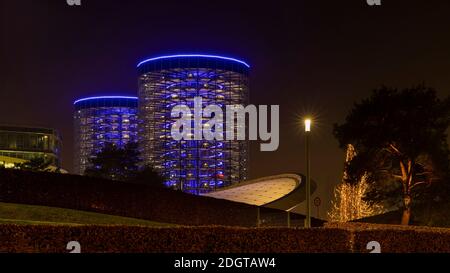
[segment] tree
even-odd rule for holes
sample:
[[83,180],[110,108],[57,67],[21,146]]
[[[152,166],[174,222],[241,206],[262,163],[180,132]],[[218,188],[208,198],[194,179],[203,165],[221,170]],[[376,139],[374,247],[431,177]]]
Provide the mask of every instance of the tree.
[[122,148],[110,143],[105,145],[105,147],[90,160],[91,166],[90,168],[86,169],[85,174],[89,176],[121,181],[131,182],[141,184],[147,184],[159,187],[164,187],[164,179],[152,168],[154,167],[148,165],[140,168],[140,154],[137,143],[132,142],[127,144]]
[[131,177],[130,176],[129,181],[134,183],[141,184],[151,185],[157,187],[161,187],[159,188],[165,187],[164,183],[164,179],[152,166],[148,165],[142,168]]
[[[359,153],[351,161],[346,164],[347,182],[354,183],[360,180],[363,175],[367,175],[367,180],[375,185],[375,195],[382,197],[388,196],[395,197],[395,193],[399,194],[403,211],[401,223],[405,225],[410,223],[412,203],[426,193],[431,185],[443,181],[443,177],[448,173],[449,163],[449,152],[446,131],[450,124],[450,97],[446,97],[443,101],[438,98],[434,89],[420,85],[416,87],[399,90],[393,88],[383,87],[376,89],[370,97],[355,105],[346,118],[345,123],[341,125],[334,124],[334,134],[342,149],[351,143]],[[389,188],[387,195],[381,192]],[[379,187],[384,184],[383,188]]]
[[17,164],[17,167],[22,170],[31,171],[49,171],[49,167],[52,165],[52,161],[48,159],[46,159],[42,157],[33,157],[28,161],[23,163]]
[[[347,180],[348,176],[346,170],[344,170],[343,178],[341,183],[337,185],[334,191],[334,198],[330,212],[328,214],[330,220],[337,222],[346,222],[371,216],[383,213],[383,207],[379,204],[375,202],[370,202],[365,199],[366,195],[370,192],[370,184],[367,179],[367,174],[364,174],[357,183],[348,183]],[[346,155],[346,164],[356,156],[356,152],[354,148],[351,144],[348,144]]]
[[107,143],[102,150],[90,159],[91,168],[86,169],[85,174],[89,176],[97,177],[114,180],[124,181],[128,180],[136,174],[139,170],[140,154],[138,148],[137,143],[131,142],[121,148],[111,143]]

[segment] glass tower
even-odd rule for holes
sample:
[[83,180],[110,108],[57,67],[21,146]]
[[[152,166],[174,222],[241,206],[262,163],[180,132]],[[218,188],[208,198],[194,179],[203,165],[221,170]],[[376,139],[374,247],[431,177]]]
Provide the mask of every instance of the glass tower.
[[74,120],[75,143],[74,160],[74,169],[75,173],[82,175],[89,165],[89,159],[102,150],[106,143],[111,143],[121,147],[130,142],[137,142],[137,107],[138,101],[136,97],[113,96],[105,96],[101,97],[93,97],[85,98],[75,101],[74,105],[75,109]]
[[[193,140],[187,140],[175,141],[171,136],[171,127],[177,119],[171,117],[172,108],[176,105],[187,105],[193,112],[194,106],[194,97],[202,97],[202,107],[212,104],[219,105],[225,114],[225,105],[244,105],[248,103],[249,92],[248,81],[249,67],[245,62],[235,59],[220,56],[200,55],[174,55],[154,58],[145,60],[138,64],[139,80],[139,141],[142,152],[144,163],[152,165],[165,179],[167,186],[194,194],[199,194],[212,191],[218,188],[234,184],[246,179],[248,156],[248,141],[225,140],[221,141]],[[211,118],[203,118],[203,124]],[[223,123],[224,133],[226,127]]]

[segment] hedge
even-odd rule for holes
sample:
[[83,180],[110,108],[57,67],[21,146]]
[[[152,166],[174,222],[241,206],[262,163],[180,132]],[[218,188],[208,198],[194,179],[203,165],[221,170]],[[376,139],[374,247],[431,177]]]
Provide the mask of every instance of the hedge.
[[346,252],[350,249],[348,232],[341,229],[324,229],[320,228],[308,229],[264,228],[203,227],[191,227],[161,228],[130,226],[61,226],[39,225],[8,225],[0,225],[0,252],[17,253],[67,253],[66,246],[69,241],[78,241],[81,246],[81,252],[86,253],[293,253]]
[[417,226],[410,226],[358,223],[348,223],[340,224],[330,223],[325,226],[331,228],[345,229],[353,234],[352,239],[354,242],[352,247],[354,252],[367,252],[367,243],[373,241],[380,243],[382,253],[450,253],[450,228],[441,228]]
[[393,226],[387,225],[362,225],[332,224],[322,228],[303,229],[271,228],[243,228],[214,226],[194,227],[176,227],[164,228],[129,226],[90,226],[12,225],[0,225],[0,252],[19,253],[67,253],[66,246],[69,241],[78,241],[81,245],[81,252],[86,253],[342,253],[347,252],[368,253],[366,246],[371,241],[376,241],[380,243],[382,253],[400,253],[433,252],[450,253],[450,229]]

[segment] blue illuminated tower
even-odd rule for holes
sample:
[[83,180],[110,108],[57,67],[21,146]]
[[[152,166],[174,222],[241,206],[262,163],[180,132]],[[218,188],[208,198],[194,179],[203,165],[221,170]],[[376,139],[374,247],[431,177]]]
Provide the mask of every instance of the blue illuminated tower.
[[74,116],[75,147],[74,156],[74,172],[78,174],[84,174],[84,172],[89,165],[89,159],[97,153],[104,147],[106,143],[112,143],[120,147],[130,142],[137,142],[137,107],[138,101],[136,97],[114,96],[103,96],[101,97],[92,97],[80,99],[74,102],[75,111]]
[[199,194],[234,184],[246,179],[247,175],[248,151],[248,142],[228,140],[221,141],[191,140],[175,141],[171,136],[171,126],[177,119],[171,117],[171,111],[174,106],[182,104],[194,109],[194,97],[202,97],[203,107],[210,104],[220,105],[225,113],[225,106],[239,104],[244,105],[248,103],[249,90],[248,83],[249,65],[240,60],[219,56],[190,54],[157,57],[145,60],[139,63],[137,67],[139,74],[139,142],[145,164],[150,164],[165,177],[167,186],[190,193]]

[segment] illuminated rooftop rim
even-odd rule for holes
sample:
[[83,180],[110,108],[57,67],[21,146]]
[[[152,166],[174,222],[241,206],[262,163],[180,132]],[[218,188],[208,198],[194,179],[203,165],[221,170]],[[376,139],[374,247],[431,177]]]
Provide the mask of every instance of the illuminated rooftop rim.
[[244,65],[248,68],[250,68],[250,66],[245,62],[241,60],[233,58],[215,55],[195,54],[179,54],[177,55],[169,55],[156,57],[147,59],[140,62],[137,66],[137,68],[146,63],[150,62],[164,59],[179,58],[187,58],[191,57],[196,58],[194,57],[206,58],[219,59],[236,62]]
[[15,125],[0,125],[0,131],[17,132],[35,133],[40,134],[52,134],[59,135],[59,134],[58,130],[52,128],[38,127],[19,126]]
[[93,97],[89,97],[83,98],[76,100],[73,104],[75,105],[81,102],[92,100],[105,99],[123,99],[138,100],[138,98],[137,97],[127,96],[97,96]]

